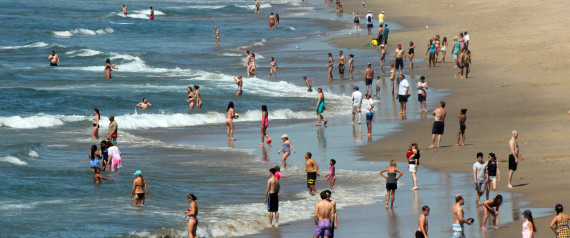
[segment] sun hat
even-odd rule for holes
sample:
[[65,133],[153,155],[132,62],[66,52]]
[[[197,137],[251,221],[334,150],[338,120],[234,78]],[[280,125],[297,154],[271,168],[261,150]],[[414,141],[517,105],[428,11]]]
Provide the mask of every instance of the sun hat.
[[288,138],[288,135],[286,134],[284,134],[280,137],[283,139],[284,138]]

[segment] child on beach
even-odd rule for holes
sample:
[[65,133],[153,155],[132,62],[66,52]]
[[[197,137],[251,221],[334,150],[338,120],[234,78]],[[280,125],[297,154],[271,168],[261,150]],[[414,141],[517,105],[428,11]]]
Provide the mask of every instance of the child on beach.
[[408,146],[407,150],[406,155],[407,160],[410,161],[411,157],[415,154],[414,153],[412,149],[412,146]]
[[391,82],[391,93],[394,94],[394,85],[395,75],[396,69],[395,71],[395,66],[394,62],[391,62],[390,65],[391,69],[390,73],[391,72],[390,78]]
[[525,220],[522,225],[522,238],[534,238],[534,234],[536,231],[536,229],[532,215],[532,212],[529,210],[525,210],[523,213],[524,218]]
[[271,139],[266,132],[269,124],[268,119],[268,112],[267,107],[266,105],[262,105],[262,111],[261,130],[261,143],[258,145],[264,145],[264,138],[267,138],[267,142],[270,147],[271,145]]
[[[461,109],[460,114],[458,117],[460,128],[457,135],[457,142],[456,146],[464,146],[465,144],[465,133],[466,127],[465,122],[467,118],[466,119],[466,115],[467,109]],[[460,142],[460,138],[462,138],[463,143],[461,145]]]
[[377,80],[376,85],[376,96],[380,96],[381,87],[380,76],[378,75],[376,79]]
[[94,172],[94,183],[97,184],[101,184],[101,179],[107,180],[109,181],[113,181],[113,179],[111,179],[104,177],[101,175],[100,174],[101,169],[100,168],[96,168]]
[[290,152],[292,149],[295,154],[296,152],[291,142],[290,142],[287,134],[283,134],[281,138],[282,138],[283,142],[282,148],[280,150],[277,154],[279,154],[282,152],[283,152],[282,161],[282,165],[285,170],[286,167],[286,160],[289,156],[291,154]]
[[333,193],[334,193],[334,184],[336,180],[335,177],[336,171],[335,167],[336,161],[337,160],[331,159],[329,163],[330,164],[329,173],[330,174],[325,175],[325,179],[329,180],[330,182],[330,187]]
[[311,83],[312,85],[313,81],[309,79],[308,80],[306,76],[303,76],[303,80],[304,80],[308,88],[307,90],[308,92],[312,92],[313,91],[312,88]]

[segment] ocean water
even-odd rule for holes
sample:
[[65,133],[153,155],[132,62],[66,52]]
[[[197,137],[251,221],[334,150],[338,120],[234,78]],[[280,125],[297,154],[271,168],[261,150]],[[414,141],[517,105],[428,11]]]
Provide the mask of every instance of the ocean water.
[[[200,207],[199,237],[223,237],[253,234],[263,229],[266,222],[266,208],[263,202],[264,186],[268,168],[280,164],[279,135],[288,132],[298,152],[289,158],[281,196],[282,224],[309,217],[316,198],[307,195],[302,165],[304,152],[311,151],[320,164],[323,177],[330,157],[341,161],[336,198],[344,206],[368,204],[383,195],[383,189],[376,185],[379,179],[366,163],[357,163],[353,148],[368,141],[361,131],[366,128],[349,126],[350,94],[353,84],[364,88],[363,81],[326,82],[326,53],[332,52],[337,61],[337,50],[356,54],[356,76],[361,79],[366,62],[378,62],[378,54],[373,51],[338,49],[324,41],[333,37],[365,33],[351,30],[350,16],[337,16],[319,2],[303,5],[298,1],[279,0],[263,1],[260,15],[253,15],[253,2],[238,0],[212,1],[124,1],[130,7],[127,18],[119,10],[121,3],[114,1],[55,1],[41,2],[24,0],[15,2],[0,2],[3,38],[0,44],[0,105],[0,212],[0,236],[49,237],[186,236],[186,193],[196,193]],[[96,106],[102,113],[100,136],[105,134],[109,115],[114,114],[119,125],[119,142],[125,167],[115,173],[101,173],[116,181],[94,186],[89,168],[88,152],[92,144],[100,145],[91,139],[92,110]],[[377,101],[378,112],[374,124],[374,141],[400,128],[393,99],[385,92]],[[313,126],[316,92],[308,93],[301,78],[306,75],[315,82],[315,87],[324,87],[327,101],[326,116],[330,118],[329,128],[318,129]],[[132,207],[129,196],[134,170],[142,169],[149,184],[150,198],[144,208]],[[244,95],[237,98],[233,75],[246,75],[244,64],[246,48],[256,53],[258,78],[244,78]],[[257,147],[262,104],[268,105],[271,126],[268,131],[275,141],[273,147]],[[229,101],[233,101],[240,116],[236,122],[236,143],[226,143],[224,113]],[[204,105],[201,110],[188,110],[186,86],[199,85]],[[120,63],[111,80],[104,79],[104,63],[107,58]],[[268,79],[269,57],[275,57],[279,66],[277,81]],[[268,30],[267,18],[270,11],[280,13],[279,29]],[[50,67],[47,58],[52,49],[61,57],[59,67]],[[137,110],[135,106],[144,96],[155,106],[145,111]],[[434,89],[427,103],[437,101],[446,91]],[[214,25],[220,27],[221,47],[215,46]],[[149,5],[156,9],[154,22],[147,19]],[[349,196],[364,189],[373,192],[368,195]],[[408,115],[409,120],[419,119],[420,115]],[[410,83],[414,86],[418,77],[414,74]],[[419,110],[416,104],[410,104],[410,110]],[[321,180],[318,185],[322,187],[327,184]]]

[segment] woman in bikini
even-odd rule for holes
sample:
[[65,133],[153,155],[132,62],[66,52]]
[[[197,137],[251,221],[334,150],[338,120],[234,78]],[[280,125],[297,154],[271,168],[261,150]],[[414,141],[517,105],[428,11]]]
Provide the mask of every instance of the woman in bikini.
[[435,61],[437,62],[439,57],[440,47],[441,47],[440,42],[440,36],[438,35],[436,35],[434,43],[435,51]]
[[233,119],[238,117],[238,116],[235,112],[234,108],[234,104],[233,102],[229,102],[226,113],[226,120],[225,120],[227,127],[227,133],[228,139],[229,141],[233,141],[237,140],[233,137],[234,130],[234,126]]
[[202,102],[201,97],[199,90],[198,91],[199,87],[198,85],[194,85],[193,87],[194,89],[194,93],[196,101],[197,107],[199,110],[202,106],[203,100]]
[[99,127],[100,115],[98,107],[93,109],[95,115],[93,119],[93,123],[92,138],[94,140],[98,140],[99,138],[98,133]]
[[189,86],[187,89],[188,93],[188,97],[187,97],[186,101],[189,102],[189,108],[191,111],[194,107],[196,103],[195,104],[196,99],[195,94],[193,91],[192,86]]
[[327,65],[328,67],[328,69],[329,81],[333,80],[333,76],[332,73],[334,61],[332,57],[332,54],[330,53],[328,53],[329,60]]
[[258,145],[264,145],[264,138],[267,138],[267,142],[270,146],[271,140],[271,139],[266,132],[267,129],[269,124],[268,121],[268,112],[267,107],[266,105],[262,105],[262,110],[261,129],[261,143]]
[[248,73],[248,77],[254,77],[257,75],[254,72],[254,71],[256,68],[255,54],[253,53],[251,53],[250,63],[248,69],[249,69]]
[[196,238],[196,232],[198,224],[198,218],[197,220],[198,210],[198,206],[196,202],[197,198],[194,194],[188,194],[187,199],[190,204],[188,208],[185,212],[185,218],[188,217],[189,219],[187,227],[188,230],[188,234],[189,238]]
[[492,224],[492,228],[496,229],[500,227],[496,226],[498,218],[499,208],[502,204],[503,200],[502,195],[497,195],[495,198],[485,201],[482,205],[484,209],[484,215],[482,223],[482,230],[486,230],[486,222],[489,215],[493,216]]
[[241,96],[243,91],[242,90],[243,82],[241,74],[238,74],[237,78],[237,80],[235,76],[234,79],[235,84],[237,84],[238,88],[236,95],[237,96]]
[[114,71],[111,69],[119,69],[116,67],[118,64],[118,60],[117,63],[113,65],[110,60],[111,59],[106,59],[105,74],[105,78],[107,79],[111,79],[111,71]]
[[349,63],[348,70],[349,68],[350,77],[351,81],[353,79],[354,63],[354,56],[355,55],[351,54],[349,56]]
[[448,45],[447,38],[445,37],[443,37],[443,41],[441,43],[441,48],[442,58],[441,62],[445,62],[446,52],[446,48]]
[[220,37],[220,33],[218,28],[216,27],[218,26],[214,26],[214,32],[216,36],[217,47],[218,46],[221,44],[219,43]]
[[96,170],[100,168],[99,161],[99,160],[101,157],[102,156],[98,153],[97,146],[93,144],[89,153],[90,165],[91,171],[95,172]]
[[146,199],[149,199],[149,192],[148,187],[146,181],[143,176],[142,172],[138,169],[134,174],[136,177],[133,182],[133,186],[132,188],[130,197],[133,198],[133,194],[136,195],[133,200],[133,206],[137,206],[140,203],[142,207],[143,205],[144,207],[145,197],[145,192],[146,194]]
[[277,78],[277,74],[276,69],[277,71],[277,66],[276,62],[272,56],[270,59],[270,71],[269,78],[271,78],[271,75],[274,74],[275,79]]

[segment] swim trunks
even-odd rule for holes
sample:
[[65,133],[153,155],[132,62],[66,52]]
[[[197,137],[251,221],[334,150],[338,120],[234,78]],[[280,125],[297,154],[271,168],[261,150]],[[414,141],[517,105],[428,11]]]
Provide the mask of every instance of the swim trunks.
[[399,95],[398,98],[399,102],[402,103],[407,103],[408,99],[408,96],[406,95]]
[[354,106],[353,104],[352,113],[353,114],[361,113],[361,106]]
[[509,156],[509,170],[511,170],[516,171],[517,169],[518,164],[516,163],[515,162],[515,158],[511,153]]
[[396,190],[397,188],[397,183],[386,183],[386,190]]
[[313,185],[315,185],[316,179],[317,179],[317,175],[316,171],[311,171],[313,172],[308,172],[307,175],[307,187],[309,187]]
[[50,61],[50,66],[57,66],[57,63],[51,63]]
[[136,194],[138,198],[139,199],[143,199],[145,194],[146,193],[136,193]]
[[465,235],[463,231],[463,227],[462,227],[458,224],[453,224],[452,227],[453,234],[452,238],[465,238]]
[[427,96],[427,94],[425,98],[422,94],[418,94],[418,102],[421,102],[426,101]]
[[272,193],[268,195],[268,203],[267,201],[268,207],[268,212],[278,212],[278,194],[276,193]]
[[373,28],[373,24],[367,24],[367,28]]
[[339,74],[344,74],[344,70],[345,70],[344,64],[340,64],[338,68],[339,68]]
[[485,180],[483,179],[477,179],[477,182],[475,186],[475,190],[478,191],[484,191],[485,189]]
[[153,20],[154,19],[154,15],[151,15],[150,18],[150,20]]
[[307,90],[308,92],[312,92],[313,91],[311,86],[309,86]]
[[269,24],[270,28],[274,26],[274,22],[270,22]]
[[374,114],[372,112],[368,112],[367,114],[366,112],[366,124],[371,124],[372,119]]
[[322,220],[324,221],[319,221],[316,228],[315,229],[314,235],[319,237],[323,236],[330,237],[331,235],[331,221],[329,220]]
[[440,135],[444,134],[444,122],[442,121],[435,121],[432,128],[432,134],[436,134]]
[[365,80],[365,84],[368,85],[372,85],[373,79],[371,78],[366,78]]
[[403,58],[396,58],[395,61],[395,69],[403,69],[404,65],[403,60]]
[[415,236],[415,238],[425,238],[425,237],[421,231],[416,231]]

